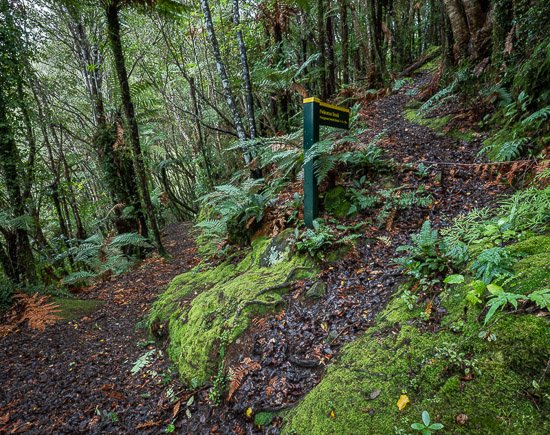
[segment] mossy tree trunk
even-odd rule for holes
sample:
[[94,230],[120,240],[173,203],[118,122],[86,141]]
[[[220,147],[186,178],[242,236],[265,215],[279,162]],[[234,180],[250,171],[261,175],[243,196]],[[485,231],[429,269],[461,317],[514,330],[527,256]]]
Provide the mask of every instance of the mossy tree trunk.
[[141,193],[141,199],[145,207],[145,213],[149,221],[155,242],[160,254],[165,256],[166,252],[161,241],[160,231],[155,214],[149,191],[148,183],[143,154],[141,149],[138,126],[133,103],[131,96],[128,78],[120,33],[119,10],[119,5],[118,1],[111,1],[106,8],[108,34],[114,60],[115,67],[120,87],[122,103],[126,119],[130,132],[130,137],[133,154],[133,161],[135,170]]

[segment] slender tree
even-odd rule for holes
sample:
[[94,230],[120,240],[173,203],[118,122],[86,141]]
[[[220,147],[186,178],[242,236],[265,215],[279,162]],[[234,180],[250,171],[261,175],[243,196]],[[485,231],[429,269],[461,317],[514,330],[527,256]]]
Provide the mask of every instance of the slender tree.
[[245,104],[251,139],[256,139],[256,124],[254,112],[254,103],[249,68],[247,54],[240,23],[240,19],[239,0],[233,0],[233,20],[236,30],[236,37],[240,55],[242,76],[244,84],[245,96]]
[[[221,81],[224,95],[231,114],[232,119],[239,139],[244,142],[247,138],[240,114],[239,114],[236,102],[225,64],[222,58],[217,37],[215,31],[210,8],[208,0],[201,0],[200,3],[202,11],[204,15],[207,30],[210,41],[210,45],[213,52],[217,70]],[[251,155],[248,147],[243,148],[246,165],[251,162]]]

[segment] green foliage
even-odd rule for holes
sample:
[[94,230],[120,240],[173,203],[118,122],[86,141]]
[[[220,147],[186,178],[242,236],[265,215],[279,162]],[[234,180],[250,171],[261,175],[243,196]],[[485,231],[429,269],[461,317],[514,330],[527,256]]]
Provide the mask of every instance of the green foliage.
[[414,81],[409,77],[405,77],[395,80],[392,84],[392,92],[396,92],[400,90],[404,87],[411,84]]
[[426,114],[434,110],[439,107],[447,101],[456,97],[456,95],[463,84],[471,78],[471,74],[469,69],[469,65],[466,64],[456,71],[450,84],[436,93],[420,107],[420,113]]
[[155,349],[151,349],[146,352],[136,360],[132,367],[130,371],[132,375],[136,375],[137,374],[144,368],[150,364],[151,364],[154,359],[156,353]]
[[125,233],[109,238],[104,238],[99,234],[93,235],[82,241],[72,241],[73,245],[65,252],[57,256],[58,261],[71,256],[77,264],[82,268],[73,272],[63,279],[64,283],[70,285],[82,283],[106,273],[119,274],[127,270],[133,263],[136,259],[131,254],[132,250],[151,247],[148,241],[142,236],[136,233]]
[[513,259],[509,252],[504,248],[500,247],[494,247],[482,251],[473,262],[471,268],[475,273],[476,278],[480,279],[486,284],[490,284],[497,275],[511,275],[512,271]]
[[442,429],[445,427],[440,423],[431,423],[431,419],[428,411],[422,411],[422,423],[413,423],[411,426],[412,430],[421,431],[423,435],[431,435],[433,431],[437,431]]
[[547,121],[550,116],[550,106],[545,106],[536,111],[532,111],[533,98],[528,95],[525,91],[521,91],[515,100],[508,104],[495,115],[495,123],[500,118],[504,119],[504,124],[502,128],[485,141],[480,153],[485,154],[493,161],[508,161],[516,159],[523,156],[532,155],[536,155],[543,147],[543,143],[547,140],[543,136],[548,133],[548,123]]
[[214,191],[200,198],[202,208],[209,210],[211,215],[216,216],[218,219],[206,219],[199,222],[197,227],[202,229],[201,240],[205,242],[212,251],[216,250],[218,245],[226,240],[233,244],[247,245],[250,240],[250,229],[252,224],[257,224],[262,220],[265,208],[270,197],[267,192],[261,192],[264,181],[247,179],[240,185],[229,184],[216,186]]
[[8,279],[0,274],[0,313],[6,309],[11,305],[12,296],[15,289],[14,284]]
[[528,295],[530,300],[537,305],[538,308],[543,309],[550,311],[550,288],[544,288],[546,289],[536,290]]
[[500,286],[495,284],[488,284],[487,289],[491,295],[487,303],[487,307],[489,308],[484,321],[486,325],[495,314],[499,308],[504,308],[507,304],[511,304],[516,310],[518,306],[518,301],[525,298],[524,295],[507,292]]
[[335,235],[332,229],[323,223],[320,219],[316,219],[313,223],[314,229],[307,228],[304,232],[298,233],[296,244],[297,249],[302,252],[306,252],[314,258],[323,258],[325,250],[333,245],[336,241]]
[[399,252],[407,252],[406,256],[398,258],[395,262],[404,268],[407,274],[418,280],[422,287],[426,289],[440,282],[440,276],[451,268],[452,258],[445,256],[437,230],[432,229],[430,221],[426,220],[423,224],[419,233],[411,236],[412,244],[399,246],[396,251]]
[[362,134],[362,131],[352,131],[348,135],[335,140],[322,140],[314,144],[305,154],[304,164],[314,160],[314,169],[319,183],[323,181],[328,175],[333,170],[340,164],[344,164],[350,167],[368,169],[366,168],[376,169],[384,164],[383,155],[382,150],[375,144],[384,136],[384,132],[377,135],[367,144],[361,146],[356,150],[338,153],[336,150],[347,143],[354,143],[358,142],[358,136]]

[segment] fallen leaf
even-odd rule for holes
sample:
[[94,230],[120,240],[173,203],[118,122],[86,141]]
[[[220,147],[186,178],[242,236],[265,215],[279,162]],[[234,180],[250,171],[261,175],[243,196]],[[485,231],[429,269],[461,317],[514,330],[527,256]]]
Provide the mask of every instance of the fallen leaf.
[[180,410],[181,404],[182,403],[178,400],[174,406],[172,414],[174,419],[176,417]]
[[251,418],[253,414],[253,411],[251,407],[248,407],[245,413],[246,417]]
[[136,426],[136,429],[143,429],[152,427],[160,425],[163,422],[159,421],[147,421]]
[[330,414],[330,418],[335,419],[336,417],[334,411],[335,410],[331,410]]
[[400,411],[404,409],[406,406],[406,405],[410,403],[410,400],[407,395],[402,394],[397,402],[397,406]]

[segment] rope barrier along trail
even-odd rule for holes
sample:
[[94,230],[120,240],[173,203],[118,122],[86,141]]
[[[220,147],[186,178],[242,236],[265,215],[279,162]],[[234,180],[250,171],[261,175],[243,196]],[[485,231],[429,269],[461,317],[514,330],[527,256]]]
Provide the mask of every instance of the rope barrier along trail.
[[458,166],[472,167],[477,166],[494,166],[511,165],[515,164],[524,163],[538,164],[550,162],[550,160],[543,160],[539,161],[531,159],[525,160],[519,160],[502,162],[470,163],[451,162],[439,161],[422,161],[413,164],[409,163],[402,163],[405,165],[418,166],[419,164],[430,165]]

